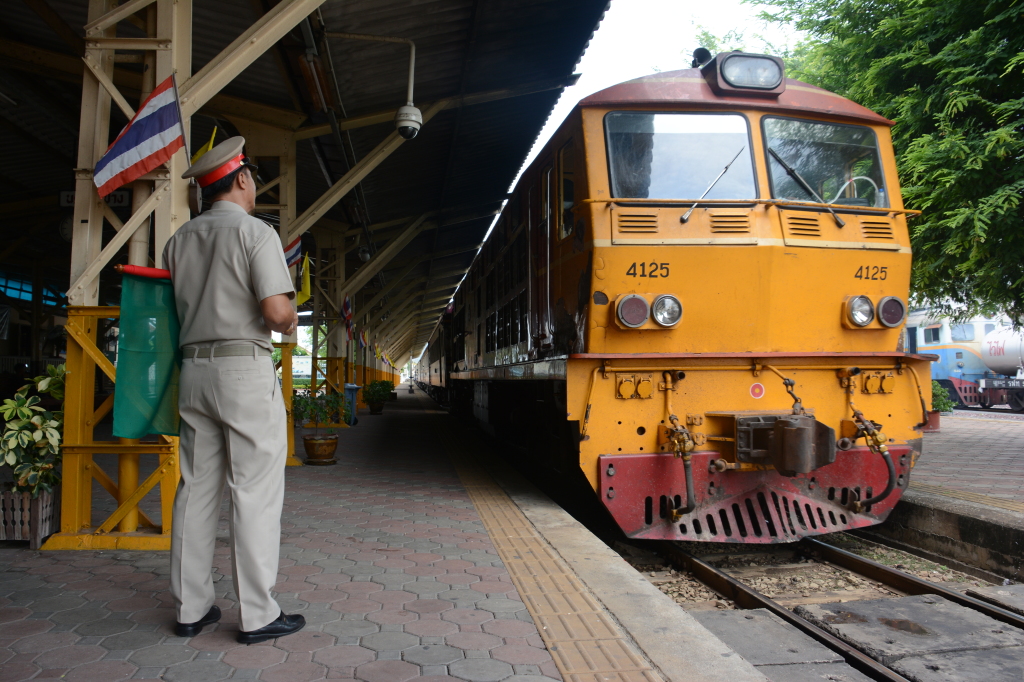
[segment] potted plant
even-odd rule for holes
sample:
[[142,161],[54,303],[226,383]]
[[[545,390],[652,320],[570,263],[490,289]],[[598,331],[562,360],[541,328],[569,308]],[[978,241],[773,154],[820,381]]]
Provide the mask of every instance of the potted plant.
[[371,415],[377,415],[382,414],[384,403],[390,399],[391,394],[394,389],[394,383],[386,380],[378,380],[371,383],[362,389],[364,402],[369,406]]
[[[59,491],[63,413],[61,409],[64,396],[65,365],[47,367],[47,374],[36,377],[33,382],[20,388],[12,399],[5,399],[0,409],[5,421],[3,433],[0,437],[0,465],[12,468],[13,479],[0,494],[0,505],[3,511],[0,539],[11,540],[29,540],[31,549],[38,549],[44,540],[59,527]],[[59,403],[53,411],[46,409],[40,394],[49,396]]]
[[956,404],[949,396],[947,389],[938,382],[933,380],[932,383],[932,409],[928,414],[928,421],[922,431],[926,433],[940,432],[940,415],[944,413],[950,416]]
[[[304,448],[307,456],[306,463],[312,465],[332,465],[337,463],[334,458],[338,441],[333,429],[328,428],[324,434],[320,433],[321,426],[330,423],[340,423],[347,420],[348,412],[344,394],[327,392],[314,395],[295,395],[292,401],[292,415],[296,425],[311,423],[315,433],[303,436]],[[338,422],[331,422],[336,417]]]

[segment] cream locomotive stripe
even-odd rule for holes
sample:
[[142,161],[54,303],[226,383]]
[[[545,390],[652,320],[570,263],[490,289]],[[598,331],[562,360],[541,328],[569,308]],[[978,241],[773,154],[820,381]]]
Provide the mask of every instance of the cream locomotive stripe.
[[1024,512],[1024,503],[968,492],[956,490],[941,486],[921,483],[911,481],[910,487],[913,491],[938,495],[972,502],[1017,512]]
[[633,648],[587,588],[551,547],[544,540],[529,520],[487,473],[467,456],[464,442],[457,441],[448,430],[438,430],[438,436],[445,448],[519,594],[537,625],[540,634],[565,682],[662,682],[660,678]]
[[598,247],[641,245],[696,245],[755,246],[790,246],[845,249],[858,250],[883,250],[895,253],[911,254],[911,248],[907,246],[900,246],[896,244],[883,244],[867,242],[845,242],[810,240],[786,240],[774,238],[746,238],[742,239],[726,238],[686,238],[674,239],[670,238],[652,239],[624,239],[618,238],[614,241],[607,239],[600,239],[588,240],[588,244]]

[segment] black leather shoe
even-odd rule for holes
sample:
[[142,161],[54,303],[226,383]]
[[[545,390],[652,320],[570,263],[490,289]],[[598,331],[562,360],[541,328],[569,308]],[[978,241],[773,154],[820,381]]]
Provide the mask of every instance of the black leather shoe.
[[204,626],[218,622],[221,618],[221,611],[217,605],[213,605],[205,616],[199,621],[192,623],[176,623],[175,632],[178,637],[193,637],[200,633]]
[[306,623],[304,617],[300,614],[285,615],[282,611],[278,618],[262,628],[251,631],[240,631],[237,638],[238,642],[245,644],[256,643],[295,633],[303,628]]

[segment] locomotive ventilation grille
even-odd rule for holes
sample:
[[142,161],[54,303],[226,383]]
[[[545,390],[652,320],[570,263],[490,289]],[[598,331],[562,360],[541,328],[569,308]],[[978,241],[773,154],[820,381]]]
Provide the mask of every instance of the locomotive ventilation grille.
[[815,214],[785,214],[785,227],[788,235],[797,238],[817,238],[821,236],[821,228],[819,222],[819,216]]
[[893,227],[891,221],[887,220],[873,220],[861,219],[861,225],[862,233],[865,239],[884,240],[894,240]]
[[621,232],[658,232],[658,214],[619,213],[617,217],[617,229]]
[[[828,490],[829,503],[808,499],[797,499],[789,495],[773,491],[752,493],[709,508],[705,507],[681,518],[677,528],[681,537],[697,540],[728,542],[757,542],[788,541],[808,536],[853,528],[846,507],[853,494],[861,495],[861,487]],[[655,516],[667,520],[671,507],[680,507],[681,499],[678,495],[673,500],[663,494],[660,498],[647,497],[645,501],[645,521],[648,526],[655,522]],[[872,496],[872,489],[867,487],[864,497]]]
[[745,212],[739,213],[715,212],[710,212],[710,227],[712,233],[737,234],[746,233],[750,233],[750,227],[749,214]]

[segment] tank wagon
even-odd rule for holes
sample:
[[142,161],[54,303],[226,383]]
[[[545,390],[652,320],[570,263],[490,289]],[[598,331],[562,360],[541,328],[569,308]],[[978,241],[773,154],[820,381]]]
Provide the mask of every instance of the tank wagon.
[[926,419],[930,357],[901,350],[912,255],[889,132],[892,122],[842,97],[784,76],[784,64],[773,56],[721,53],[698,68],[651,75],[611,87],[581,100],[519,181],[447,312],[434,331],[417,372],[419,381],[454,412],[470,416],[522,454],[523,462],[557,487],[581,478],[626,534],[634,538],[749,543],[789,542],[801,537],[871,525],[883,521],[901,496],[921,447],[920,427]]
[[929,309],[912,310],[906,325],[906,347],[911,352],[923,351],[936,355],[937,359],[932,366],[932,377],[946,388],[950,398],[962,406],[988,408],[1004,404],[1018,412],[1024,411],[1024,331],[1014,331],[1006,318],[978,317],[960,322],[952,322],[939,316]]

